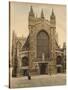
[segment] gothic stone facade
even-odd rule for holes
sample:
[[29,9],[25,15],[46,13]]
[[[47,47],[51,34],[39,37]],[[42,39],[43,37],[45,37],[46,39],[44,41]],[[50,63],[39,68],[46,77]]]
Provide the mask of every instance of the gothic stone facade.
[[[31,5],[29,14],[28,19],[28,21],[29,35],[27,39],[25,41],[23,45],[22,45],[21,41],[23,40],[20,40],[18,37],[16,41],[16,42],[15,46],[16,44],[16,50],[15,48],[16,52],[15,57],[16,57],[18,58],[13,58],[13,62],[15,61],[16,63],[16,65],[15,64],[14,62],[13,65],[13,74],[14,72],[16,73],[17,77],[18,76],[23,75],[27,75],[29,71],[31,75],[49,74],[56,74],[58,72],[63,72],[62,59],[61,60],[62,56],[62,52],[58,50],[60,49],[59,48],[56,35],[56,17],[53,10],[52,10],[50,18],[50,21],[47,20],[44,16],[43,10],[42,9],[40,18],[36,17],[33,11],[33,9]],[[16,67],[16,72],[14,70],[14,69],[15,65]],[[58,60],[57,58],[58,56]]]

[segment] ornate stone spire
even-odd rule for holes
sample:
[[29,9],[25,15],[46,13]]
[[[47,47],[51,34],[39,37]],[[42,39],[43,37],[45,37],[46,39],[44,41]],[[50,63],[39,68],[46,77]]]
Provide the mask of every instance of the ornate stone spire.
[[49,18],[54,19],[55,19],[55,17],[54,10],[52,9],[51,17]]
[[41,18],[45,19],[44,18],[44,14],[42,9],[41,14]]
[[50,18],[50,22],[54,27],[56,24],[56,17],[55,16],[53,8],[52,11]]
[[29,16],[35,17],[34,16],[34,14],[32,6],[30,8]]

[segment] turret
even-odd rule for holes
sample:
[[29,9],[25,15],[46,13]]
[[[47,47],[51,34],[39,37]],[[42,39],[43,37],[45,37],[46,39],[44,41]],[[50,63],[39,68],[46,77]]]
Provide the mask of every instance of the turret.
[[53,24],[51,25],[55,27],[56,23],[56,18],[53,10],[52,8],[52,12],[50,18],[50,23]]
[[44,19],[44,14],[42,9],[41,14],[41,18]]
[[29,23],[28,21],[30,27],[31,26],[34,24],[35,20],[35,16],[32,6],[30,8],[28,19]]
[[30,8],[29,15],[29,19],[31,19],[35,18],[35,17],[32,6]]

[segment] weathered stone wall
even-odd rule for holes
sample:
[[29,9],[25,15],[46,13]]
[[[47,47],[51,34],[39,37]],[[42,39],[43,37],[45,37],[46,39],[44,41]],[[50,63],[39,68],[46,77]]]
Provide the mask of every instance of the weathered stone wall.
[[30,29],[29,28],[30,35],[29,33],[29,38],[30,48],[29,46],[30,50],[29,55],[30,65],[30,69],[34,68],[33,67],[33,63],[34,64],[33,62],[39,62],[37,60],[37,34],[42,30],[43,30],[48,33],[49,37],[49,50],[50,52],[49,53],[50,57],[49,55],[48,66],[48,73],[50,73],[50,69],[51,69],[51,73],[55,73],[56,69],[55,68],[55,28],[50,28],[50,26],[47,22],[46,20],[42,19],[37,22],[40,22],[35,24],[35,25],[29,27]]

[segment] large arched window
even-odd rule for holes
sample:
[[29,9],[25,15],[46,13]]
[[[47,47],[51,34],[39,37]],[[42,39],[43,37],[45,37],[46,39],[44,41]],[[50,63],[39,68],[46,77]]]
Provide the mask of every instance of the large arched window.
[[29,64],[28,58],[27,57],[23,57],[22,60],[22,66],[28,66]]
[[49,38],[47,33],[43,30],[39,32],[37,36],[37,56],[38,58],[42,58],[42,55],[44,55],[44,58],[48,58],[49,52]]

